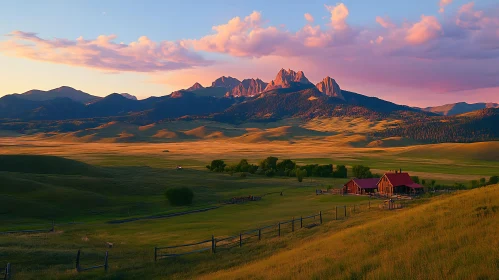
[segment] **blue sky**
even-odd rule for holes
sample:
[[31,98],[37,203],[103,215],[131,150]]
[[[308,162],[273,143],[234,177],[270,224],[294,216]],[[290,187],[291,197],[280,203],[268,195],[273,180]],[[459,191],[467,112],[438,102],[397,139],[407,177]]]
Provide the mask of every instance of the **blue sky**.
[[[4,36],[14,31],[33,32],[45,40],[58,39],[76,40],[80,36],[91,41],[102,35],[116,34],[115,42],[128,44],[146,35],[152,42],[197,40],[214,33],[212,27],[228,23],[231,19],[238,16],[243,19],[254,11],[260,12],[262,19],[261,28],[276,27],[292,33],[299,32],[307,23],[303,13],[310,13],[315,19],[313,25],[319,25],[325,33],[331,21],[331,13],[324,5],[335,6],[340,2],[314,1],[192,1],[115,1],[13,1],[7,0],[0,3],[0,42],[11,40],[11,36]],[[65,84],[103,96],[114,91],[129,92],[143,98],[152,95],[162,95],[177,89],[182,85],[168,82],[177,77],[197,77],[208,71],[207,77],[200,77],[200,81],[207,83],[212,77],[209,73],[223,73],[224,68],[230,71],[237,65],[250,70],[236,69],[234,75],[257,75],[268,81],[282,67],[299,67],[307,62],[298,62],[297,55],[293,54],[293,59],[286,60],[287,53],[240,53],[227,50],[212,50],[201,47],[188,47],[189,51],[208,60],[216,61],[217,66],[195,65],[173,71],[115,71],[111,74],[101,69],[57,61],[42,61],[17,54],[0,50],[0,70],[6,74],[0,86],[0,95],[15,92],[20,92],[33,88],[47,89]],[[470,1],[455,0],[445,7],[445,13],[439,13],[439,0],[406,1],[384,0],[372,1],[346,0],[342,2],[348,10],[347,24],[356,41],[342,51],[346,53],[360,45],[359,41],[369,34],[375,40],[378,32],[385,42],[403,29],[409,30],[422,19],[422,15],[433,16],[440,26],[440,34],[449,34],[450,26],[460,9]],[[376,89],[364,94],[396,99],[402,89],[409,94],[418,95],[412,84],[397,83],[392,85],[388,80],[379,84],[373,82],[374,78],[366,80],[346,72],[325,70],[321,75],[316,69],[326,66],[320,64],[306,66],[314,80],[320,79],[322,75],[338,72],[342,79],[338,82],[356,90]],[[451,86],[451,80],[460,78],[457,72],[451,78],[442,72],[445,82],[431,89],[439,98],[432,100],[421,100],[416,103],[424,104],[457,100],[482,101],[495,101],[490,93],[481,96],[469,92],[474,88]],[[404,46],[394,41],[393,45],[399,46],[398,53],[411,52],[406,64],[410,64],[415,55],[419,58],[436,46],[429,46],[422,54],[412,55],[419,47]],[[399,30],[390,33],[375,22],[377,16],[388,17]],[[474,1],[474,10],[479,11],[497,7],[497,1],[493,0]],[[434,35],[424,43],[450,48],[448,40],[442,37],[441,44]],[[475,86],[476,92],[483,92],[484,88],[497,88],[497,84],[485,82],[483,87]],[[496,75],[486,65],[483,75]],[[442,92],[450,92],[444,99],[438,88],[445,88]],[[340,51],[337,46],[331,46],[331,53]],[[477,42],[469,40],[470,50]],[[269,64],[275,65],[275,69],[267,70]],[[462,61],[463,67],[468,66],[469,61]],[[284,59],[281,67],[278,57]],[[463,44],[456,40],[455,47]],[[191,71],[192,67],[200,71],[196,72]],[[461,96],[454,92],[464,92]],[[486,29],[494,30],[495,26]]]

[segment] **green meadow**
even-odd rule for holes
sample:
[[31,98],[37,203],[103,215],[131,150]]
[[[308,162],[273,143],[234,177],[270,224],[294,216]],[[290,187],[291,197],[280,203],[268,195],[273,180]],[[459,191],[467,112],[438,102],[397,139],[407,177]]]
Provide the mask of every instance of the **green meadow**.
[[[307,177],[301,183],[290,177],[271,177],[210,172],[204,167],[213,159],[220,158],[234,164],[244,157],[254,164],[269,155],[296,160],[300,164],[346,164],[349,170],[353,164],[365,164],[381,174],[384,170],[401,168],[424,179],[433,179],[442,184],[467,183],[471,180],[494,175],[499,163],[485,159],[461,160],[451,155],[440,160],[421,154],[411,160],[398,155],[399,150],[387,152],[349,150],[323,156],[316,152],[304,155],[300,149],[288,149],[289,154],[277,149],[275,154],[241,151],[221,153],[203,146],[205,153],[192,153],[185,146],[144,144],[139,146],[120,144],[98,145],[78,144],[78,150],[72,145],[8,146],[0,157],[0,231],[27,229],[49,229],[55,221],[55,232],[0,235],[0,266],[10,262],[14,271],[14,279],[154,279],[233,278],[262,279],[266,276],[250,270],[271,272],[269,278],[338,278],[342,279],[377,278],[383,270],[392,276],[411,275],[411,268],[403,274],[393,273],[391,266],[373,259],[376,254],[398,253],[397,246],[404,248],[404,234],[419,239],[412,231],[419,225],[430,232],[442,230],[440,221],[435,227],[424,224],[429,220],[443,221],[442,212],[457,221],[451,227],[457,231],[463,214],[452,215],[456,196],[471,201],[465,210],[473,215],[481,202],[490,209],[499,204],[496,199],[497,186],[425,197],[405,204],[405,208],[394,211],[381,210],[378,206],[384,202],[362,196],[316,195],[314,190],[341,187],[348,179]],[[317,214],[322,211],[324,224],[308,229],[301,229],[291,232],[290,224],[283,225],[281,238],[275,232],[263,233],[261,241],[252,239],[241,247],[212,254],[208,252],[154,262],[154,247],[176,245],[229,236],[294,218]],[[302,274],[290,274],[267,263],[282,254],[282,267],[293,265],[289,254],[302,254],[312,261],[314,255],[307,256],[308,243],[317,255],[321,255],[321,239],[335,245],[341,240],[352,246],[351,252],[344,246],[326,246],[331,261],[346,256],[341,265],[334,261],[328,271],[300,262]],[[166,189],[186,186],[194,191],[193,205],[176,207],[170,205],[165,196]],[[104,252],[109,251],[109,272],[99,270],[77,273],[74,268],[77,249],[82,249],[81,263],[83,267],[103,263]],[[109,221],[169,214],[218,206],[209,211],[157,219],[144,219],[112,225]],[[376,243],[374,236],[393,236],[395,245],[386,252],[378,246],[371,249],[367,244]],[[222,204],[234,196],[262,196],[261,200],[238,204]],[[436,240],[423,238],[413,246],[447,248]],[[353,261],[356,252],[369,256],[360,266],[349,267],[347,260]],[[459,268],[455,274],[451,269],[444,275],[454,279],[467,274]],[[347,236],[358,236],[364,245],[356,247]],[[493,222],[477,222],[492,234]],[[485,268],[479,268],[485,279],[495,279]],[[462,241],[463,246],[476,246],[467,239]],[[484,265],[493,265],[493,258],[488,256]],[[494,209],[486,217],[497,217]],[[445,228],[445,239],[452,233]],[[466,260],[459,259],[454,262],[466,264]],[[176,171],[176,165],[181,165],[184,170]],[[383,226],[400,229],[388,231]],[[483,242],[490,242],[488,232]],[[343,206],[347,206],[347,218],[344,214]],[[489,198],[479,192],[485,189]],[[318,223],[317,218],[306,223]],[[492,251],[491,256],[497,256],[497,251]]]

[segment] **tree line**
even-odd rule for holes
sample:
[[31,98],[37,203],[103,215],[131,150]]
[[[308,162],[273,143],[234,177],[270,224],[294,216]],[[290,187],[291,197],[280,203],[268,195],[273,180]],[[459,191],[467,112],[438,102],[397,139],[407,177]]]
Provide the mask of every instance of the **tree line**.
[[242,176],[247,173],[260,175],[264,175],[269,177],[278,176],[297,177],[298,181],[302,181],[303,177],[324,177],[347,178],[348,172],[345,165],[336,165],[335,167],[331,164],[321,165],[317,164],[299,165],[295,162],[289,159],[280,160],[276,157],[271,156],[262,160],[257,164],[250,164],[247,159],[242,159],[236,164],[228,165],[222,159],[213,160],[210,165],[205,166],[211,171],[216,172],[225,172],[230,174],[237,173],[241,173]]

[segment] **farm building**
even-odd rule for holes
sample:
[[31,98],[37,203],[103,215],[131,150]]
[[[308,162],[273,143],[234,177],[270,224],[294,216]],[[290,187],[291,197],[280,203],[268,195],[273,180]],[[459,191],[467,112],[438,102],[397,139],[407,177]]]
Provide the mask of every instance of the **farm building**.
[[352,179],[343,186],[343,193],[348,194],[367,194],[376,192],[378,188],[377,184],[379,180],[379,178],[375,178],[361,179],[353,178],[355,179]]
[[396,172],[394,173],[386,173],[379,181],[377,185],[378,187],[378,193],[389,196],[397,194],[415,194],[423,192],[423,186],[418,184],[414,183],[408,173],[402,172]]

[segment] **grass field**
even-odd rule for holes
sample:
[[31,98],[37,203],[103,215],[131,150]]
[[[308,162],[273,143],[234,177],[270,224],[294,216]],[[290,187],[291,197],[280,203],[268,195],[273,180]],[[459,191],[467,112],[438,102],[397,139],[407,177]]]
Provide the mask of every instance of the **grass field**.
[[[498,174],[499,164],[494,155],[497,142],[468,144],[447,144],[386,148],[358,148],[335,145],[318,139],[248,143],[212,140],[169,143],[94,143],[61,142],[23,138],[0,138],[0,153],[7,155],[39,155],[62,156],[69,160],[53,157],[41,162],[39,157],[10,158],[0,155],[0,230],[48,228],[53,220],[57,223],[55,233],[0,235],[0,265],[11,261],[18,279],[82,279],[91,278],[114,279],[138,279],[145,276],[150,279],[237,278],[266,278],[263,272],[268,271],[271,278],[352,278],[379,278],[386,273],[390,278],[425,279],[425,272],[400,258],[405,254],[417,260],[427,256],[436,263],[422,262],[433,269],[444,268],[444,275],[429,275],[438,278],[469,278],[461,266],[471,265],[483,279],[495,279],[487,269],[493,266],[498,251],[491,251],[490,256],[482,257],[481,246],[486,242],[497,245],[491,236],[497,233],[494,211],[480,219],[472,219],[475,209],[482,204],[490,209],[498,204],[497,186],[419,200],[410,204],[408,209],[387,212],[374,208],[369,211],[365,208],[346,219],[334,222],[335,206],[367,203],[366,197],[352,196],[315,196],[315,188],[340,187],[347,179],[323,178],[306,178],[301,184],[294,178],[267,177],[251,175],[245,178],[208,172],[204,166],[214,159],[221,158],[231,163],[246,157],[252,163],[271,155],[284,159],[291,158],[301,164],[366,164],[378,172],[400,168],[414,175],[444,183],[462,182]],[[309,230],[302,230],[277,238],[267,238],[221,254],[201,254],[175,260],[162,260],[154,265],[153,246],[166,246],[230,235],[296,217],[315,214],[323,210],[325,224]],[[164,214],[215,206],[233,196],[264,195],[261,201],[237,205],[225,205],[210,211],[161,219],[152,219],[120,224],[108,224],[110,220]],[[74,271],[74,258],[79,247],[83,250],[84,265],[102,262],[104,251],[110,250],[110,272],[96,271],[78,275]],[[181,207],[169,206],[164,195],[167,188],[185,186],[194,190],[194,205]],[[437,260],[458,242],[467,248],[481,248],[464,252],[464,257],[451,258],[449,266]],[[355,260],[356,253],[363,257],[358,266],[348,265]],[[463,231],[457,242],[450,232]],[[386,265],[391,254],[396,257],[394,264]],[[287,130],[267,128],[277,135]],[[418,254],[408,252],[411,247],[420,248]],[[114,248],[106,249],[106,242],[114,243]],[[404,267],[401,272],[394,270],[393,265]],[[175,171],[176,165],[182,165],[185,170]],[[438,248],[437,253],[431,252],[424,248]],[[441,231],[447,239],[435,237]],[[483,264],[477,264],[476,259],[484,257]],[[73,221],[83,224],[58,224]],[[460,147],[466,152],[455,155]],[[485,234],[478,240],[470,237]],[[471,224],[482,228],[471,230]],[[385,236],[392,236],[391,241],[384,240]],[[303,261],[297,261],[297,256],[303,256]],[[30,164],[8,164],[17,162]],[[426,229],[428,234],[421,237]]]

